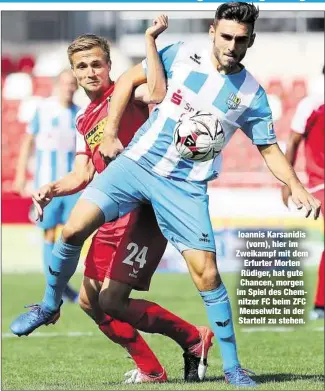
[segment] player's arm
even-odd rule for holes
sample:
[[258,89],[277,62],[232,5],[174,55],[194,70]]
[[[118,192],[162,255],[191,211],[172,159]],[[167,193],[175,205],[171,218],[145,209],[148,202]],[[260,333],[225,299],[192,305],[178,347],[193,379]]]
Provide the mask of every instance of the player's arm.
[[73,170],[62,178],[58,180],[45,185],[33,193],[32,198],[40,219],[42,221],[44,207],[49,204],[54,197],[64,196],[74,194],[84,189],[93,179],[95,172],[95,168],[90,157],[85,154],[78,154],[75,159]]
[[16,192],[22,196],[25,194],[24,191],[26,183],[26,172],[29,158],[32,152],[34,144],[34,134],[27,133],[24,137],[20,150],[17,164],[15,178],[13,184],[13,191]]
[[[296,161],[298,149],[300,144],[303,139],[303,135],[294,131],[291,131],[290,134],[288,142],[286,146],[286,149],[285,156],[290,164],[294,167]],[[291,193],[289,187],[285,185],[284,187],[283,185],[281,191],[283,203],[287,206],[288,206],[288,200]]]
[[156,44],[156,39],[168,26],[168,19],[167,15],[162,15],[153,21],[153,25],[146,30],[145,37],[146,48],[147,68],[147,74],[145,75],[143,71],[143,67],[139,64],[144,77],[148,83],[139,85],[134,92],[134,99],[141,101],[146,104],[159,103],[164,99],[167,89],[164,69],[160,59]]
[[82,154],[78,154],[75,159],[73,170],[66,175],[62,178],[56,181],[49,184],[53,197],[57,197],[69,195],[74,194],[84,189],[92,180],[94,176],[95,172],[95,168],[90,157],[87,155]]
[[292,199],[298,209],[305,207],[306,211],[306,216],[307,218],[314,209],[314,216],[315,220],[319,216],[321,203],[310,194],[306,190],[298,178],[293,168],[280,149],[277,143],[270,145],[257,145],[258,148],[269,169],[275,177],[288,186],[292,195]]
[[274,176],[283,183],[290,187],[290,188],[298,186],[299,187],[303,187],[296,174],[292,166],[287,159],[279,147],[277,143],[270,145],[257,145],[257,147],[268,167]]
[[303,139],[303,135],[294,131],[291,131],[290,134],[288,142],[286,146],[286,149],[285,156],[291,165],[294,167],[296,161],[298,149]]
[[103,140],[99,148],[99,151],[105,160],[113,159],[124,149],[118,138],[118,131],[120,122],[123,114],[130,100],[135,88],[147,82],[148,86],[146,91],[140,89],[135,94],[135,98],[150,101],[158,101],[164,98],[166,91],[166,84],[164,72],[155,44],[155,40],[159,34],[167,28],[167,20],[165,16],[161,16],[154,21],[154,25],[146,31],[146,47],[147,53],[150,57],[148,67],[148,74],[147,76],[141,63],[125,72],[118,80],[115,87],[110,104],[110,110],[107,123],[104,130]]
[[269,106],[266,94],[264,90],[260,87],[253,101],[241,128],[257,147],[269,169],[276,178],[289,187],[292,194],[292,200],[300,210],[304,206],[306,210],[306,217],[308,217],[313,209],[315,219],[319,216],[320,210],[320,202],[308,193],[298,178],[292,166],[286,158],[278,146],[274,130],[271,110]]

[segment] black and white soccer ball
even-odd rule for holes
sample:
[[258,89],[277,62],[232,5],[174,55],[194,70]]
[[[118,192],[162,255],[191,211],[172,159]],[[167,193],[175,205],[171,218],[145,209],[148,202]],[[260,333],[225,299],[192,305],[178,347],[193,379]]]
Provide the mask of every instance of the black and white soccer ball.
[[207,161],[212,159],[219,154],[223,147],[225,139],[224,132],[221,123],[213,114],[200,111],[194,114],[184,114],[176,125],[174,133],[174,142],[177,150],[183,158],[200,161]]

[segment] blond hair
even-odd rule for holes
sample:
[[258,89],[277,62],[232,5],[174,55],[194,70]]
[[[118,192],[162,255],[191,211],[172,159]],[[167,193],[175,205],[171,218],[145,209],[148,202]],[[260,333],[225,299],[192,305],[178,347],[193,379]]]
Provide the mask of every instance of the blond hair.
[[69,46],[67,51],[69,60],[72,67],[72,58],[73,54],[81,51],[90,50],[95,47],[100,47],[103,51],[105,55],[106,62],[109,63],[111,62],[110,55],[110,47],[108,42],[105,38],[98,36],[94,34],[83,34],[85,35],[78,36]]

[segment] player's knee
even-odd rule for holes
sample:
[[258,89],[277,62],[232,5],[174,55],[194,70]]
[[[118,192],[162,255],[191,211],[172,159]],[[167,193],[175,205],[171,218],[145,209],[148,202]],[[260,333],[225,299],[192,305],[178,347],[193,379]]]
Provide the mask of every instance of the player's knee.
[[211,290],[217,288],[221,283],[221,278],[217,267],[215,254],[211,252],[205,252],[204,256],[196,269],[196,275],[195,277],[197,281],[198,288],[201,290]]
[[90,303],[90,302],[80,295],[79,298],[79,305],[82,310],[88,314],[91,310],[92,312],[92,307]]
[[78,300],[80,308],[85,312],[88,314],[88,313],[92,311],[92,305],[86,293],[82,288],[80,291]]
[[80,293],[79,298],[79,305],[82,310],[91,318],[98,324],[104,320],[105,314],[101,312],[101,310],[97,307],[99,306],[94,305],[89,301],[87,296],[83,296]]
[[204,270],[201,277],[201,283],[203,287],[204,285],[204,290],[208,290],[213,289],[219,286],[221,282],[221,280],[220,275],[216,266],[211,265],[207,265]]
[[64,227],[61,234],[63,242],[73,245],[82,245],[85,240],[86,240],[87,236],[85,235],[83,226],[81,225],[77,222],[68,222]]
[[107,314],[113,317],[113,318],[120,319],[122,318],[123,308],[124,307],[122,303],[118,299],[108,292],[106,291],[101,291],[99,295],[99,305],[102,310]]

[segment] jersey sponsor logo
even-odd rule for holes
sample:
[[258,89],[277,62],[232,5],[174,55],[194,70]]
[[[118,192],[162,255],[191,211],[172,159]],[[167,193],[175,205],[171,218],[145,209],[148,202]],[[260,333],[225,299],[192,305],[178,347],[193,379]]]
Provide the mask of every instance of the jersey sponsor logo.
[[177,105],[180,105],[182,101],[183,98],[181,94],[181,90],[176,90],[178,91],[173,93],[171,98],[171,102]]
[[240,103],[241,103],[241,99],[233,93],[230,93],[228,97],[226,102],[228,107],[228,108],[233,110],[237,109]]
[[196,63],[200,65],[201,64],[200,60],[201,58],[202,57],[196,54],[192,55],[194,56],[190,56],[190,59]]
[[95,127],[90,130],[85,136],[85,140],[87,143],[91,151],[93,152],[94,148],[101,142],[103,135],[104,128],[106,124],[107,120],[107,117],[106,117],[97,123]]
[[191,106],[189,103],[186,103],[184,107],[184,111],[185,110],[188,112],[193,112],[195,109],[192,107]]

